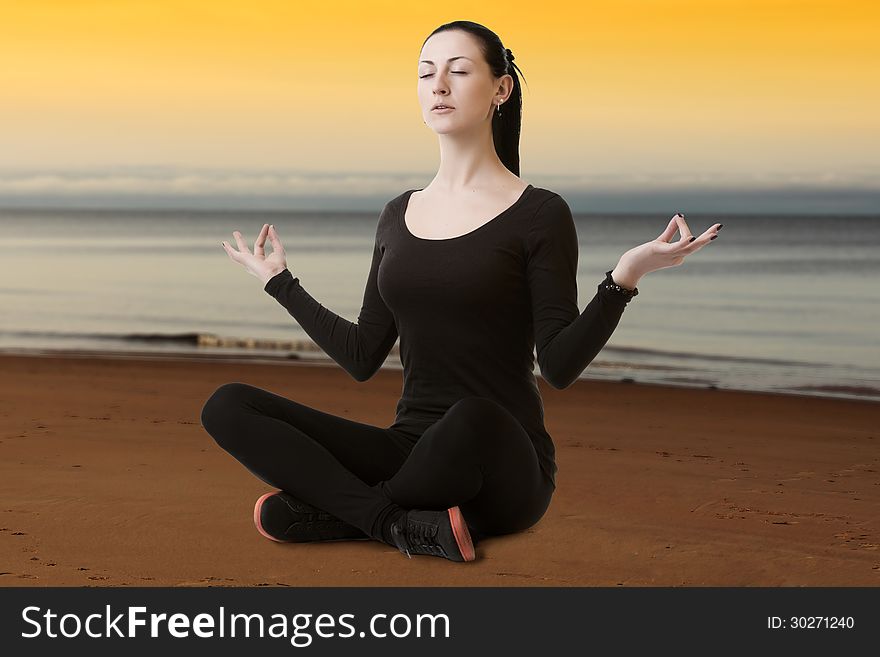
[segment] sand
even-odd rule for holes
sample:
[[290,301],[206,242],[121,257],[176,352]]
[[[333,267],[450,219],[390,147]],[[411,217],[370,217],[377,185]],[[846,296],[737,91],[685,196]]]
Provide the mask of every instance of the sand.
[[2,355],[0,369],[0,585],[15,586],[823,586],[880,585],[880,403],[624,383],[580,381],[560,392],[540,381],[548,429],[557,445],[558,489],[545,517],[525,533],[485,539],[477,547],[477,561],[461,564],[430,556],[408,557],[377,541],[281,544],[265,540],[252,525],[253,502],[269,488],[217,445],[200,424],[201,405],[222,382],[245,381],[338,415],[383,426],[390,425],[401,382],[399,371],[381,371],[367,383],[358,383],[338,367],[295,362],[276,364],[203,359]]

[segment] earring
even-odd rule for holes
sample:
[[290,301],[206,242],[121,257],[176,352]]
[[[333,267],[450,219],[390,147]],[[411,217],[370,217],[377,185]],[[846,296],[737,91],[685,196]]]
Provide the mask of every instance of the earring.
[[497,106],[497,114],[500,118],[501,116],[501,102],[499,102]]

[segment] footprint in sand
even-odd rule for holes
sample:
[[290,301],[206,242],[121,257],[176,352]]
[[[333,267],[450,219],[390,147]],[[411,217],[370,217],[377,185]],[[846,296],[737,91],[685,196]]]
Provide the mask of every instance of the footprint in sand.
[[717,504],[721,500],[711,500],[703,503],[697,506],[690,510],[691,514],[692,513],[698,512],[712,505]]

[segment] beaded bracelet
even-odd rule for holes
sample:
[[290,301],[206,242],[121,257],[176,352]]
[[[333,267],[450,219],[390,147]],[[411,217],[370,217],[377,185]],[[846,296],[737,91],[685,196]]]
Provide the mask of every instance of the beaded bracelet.
[[631,290],[615,283],[611,275],[613,270],[606,271],[606,277],[600,285],[601,288],[620,294],[625,298],[629,300],[639,294],[638,288],[636,287]]

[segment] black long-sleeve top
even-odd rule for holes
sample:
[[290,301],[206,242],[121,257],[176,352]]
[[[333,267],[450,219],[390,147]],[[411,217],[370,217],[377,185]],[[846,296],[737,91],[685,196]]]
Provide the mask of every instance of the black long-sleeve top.
[[497,401],[519,420],[533,442],[540,465],[555,487],[557,469],[553,442],[544,425],[544,408],[534,372],[534,348],[542,376],[553,388],[564,389],[576,380],[604,346],[615,329],[629,299],[600,285],[582,313],[577,304],[578,240],[569,204],[557,193],[530,184],[515,203],[488,222],[466,234],[446,239],[423,239],[409,232],[404,217],[412,189],[387,202],[378,219],[372,261],[357,322],[348,321],[317,302],[287,268],[266,282],[264,290],[275,298],[329,356],[358,381],[366,381],[379,369],[399,336],[404,383],[392,428],[420,435],[459,399],[468,396],[483,396]]

